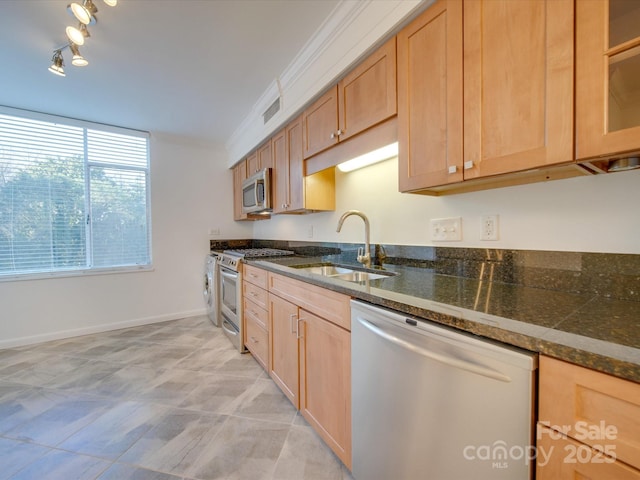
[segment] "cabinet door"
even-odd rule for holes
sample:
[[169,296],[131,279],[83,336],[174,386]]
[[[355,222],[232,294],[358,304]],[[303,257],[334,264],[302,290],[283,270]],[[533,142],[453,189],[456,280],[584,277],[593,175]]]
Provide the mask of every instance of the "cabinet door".
[[463,12],[464,34],[464,179],[525,170],[547,165],[573,161],[573,81],[574,0],[471,0],[464,3]]
[[287,207],[288,211],[305,209],[304,172],[303,143],[303,124],[302,117],[298,117],[289,124],[286,128],[288,165],[289,170],[289,201]]
[[257,151],[253,151],[246,159],[246,163],[247,177],[248,177],[259,171],[260,169],[258,161],[258,156]]
[[544,480],[640,480],[640,471],[634,469],[585,445],[562,436],[543,427],[538,430],[539,440],[537,444],[536,471],[536,479]]
[[303,158],[307,158],[334,145],[338,142],[338,103],[337,86],[335,86],[304,110],[303,115],[304,135]]
[[289,193],[290,192],[289,181],[290,176],[289,171],[289,162],[287,154],[287,141],[286,130],[284,129],[272,136],[272,159],[273,163],[272,180],[273,204],[273,213],[281,213],[286,211],[287,206],[290,202]]
[[243,220],[247,219],[247,215],[242,213],[242,183],[247,177],[246,161],[242,161],[233,168],[234,203],[234,220]]
[[396,91],[396,38],[394,37],[347,74],[338,84],[338,98],[340,142],[365,130],[391,117],[397,113]]
[[269,373],[271,377],[298,410],[299,407],[299,356],[297,332],[298,324],[298,307],[270,293],[269,298],[269,327],[270,337],[269,360]]
[[273,168],[272,155],[272,148],[271,141],[269,141],[257,149],[257,157],[258,171],[266,168]]
[[462,0],[439,0],[398,34],[398,130],[399,152],[399,190],[403,192],[463,181],[462,130]]
[[576,158],[581,159],[612,155],[640,150],[640,2],[624,0],[576,1]]
[[300,354],[300,412],[349,469],[351,467],[351,374],[350,333],[343,329],[321,318],[301,309]]

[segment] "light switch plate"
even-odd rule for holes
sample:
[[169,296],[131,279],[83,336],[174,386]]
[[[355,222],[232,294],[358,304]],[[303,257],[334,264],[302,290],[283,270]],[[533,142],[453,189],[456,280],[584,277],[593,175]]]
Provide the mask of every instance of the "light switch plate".
[[450,217],[452,218],[431,219],[430,224],[431,240],[444,242],[449,241],[462,241],[462,217]]

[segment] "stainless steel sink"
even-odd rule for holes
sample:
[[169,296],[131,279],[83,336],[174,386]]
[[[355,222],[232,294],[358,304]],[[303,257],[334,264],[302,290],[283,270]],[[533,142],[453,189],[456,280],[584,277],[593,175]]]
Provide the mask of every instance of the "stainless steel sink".
[[363,271],[353,271],[351,272],[333,276],[333,278],[341,279],[346,281],[357,282],[365,282],[371,280],[387,278],[396,274],[388,273],[383,274]]
[[[305,272],[326,276],[334,276],[344,274],[348,274],[353,272],[353,270],[348,268],[331,265],[321,265],[317,266],[311,266],[300,268],[300,270],[307,271]],[[293,268],[298,268],[297,266]]]
[[319,264],[315,265],[295,266],[291,267],[310,273],[353,282],[365,282],[371,280],[381,279],[396,275],[396,272],[378,271],[366,271],[333,264]]

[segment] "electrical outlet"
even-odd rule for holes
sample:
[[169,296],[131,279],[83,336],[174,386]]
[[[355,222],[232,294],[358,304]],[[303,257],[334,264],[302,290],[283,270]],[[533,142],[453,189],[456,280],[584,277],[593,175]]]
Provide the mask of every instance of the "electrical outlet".
[[451,217],[453,218],[431,219],[430,221],[431,241],[462,241],[462,221],[461,217]]
[[483,215],[481,218],[481,240],[488,241],[494,241],[499,239],[499,215],[495,214],[496,215]]

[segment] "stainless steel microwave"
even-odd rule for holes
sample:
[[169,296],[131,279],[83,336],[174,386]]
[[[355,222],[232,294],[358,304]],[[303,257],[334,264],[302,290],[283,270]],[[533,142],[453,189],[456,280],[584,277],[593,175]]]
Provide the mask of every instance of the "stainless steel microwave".
[[242,182],[242,213],[267,213],[272,210],[271,199],[271,168],[266,168],[257,172]]

